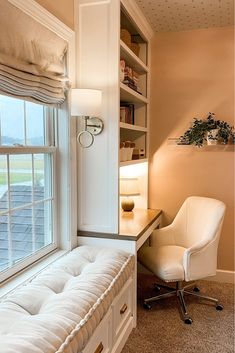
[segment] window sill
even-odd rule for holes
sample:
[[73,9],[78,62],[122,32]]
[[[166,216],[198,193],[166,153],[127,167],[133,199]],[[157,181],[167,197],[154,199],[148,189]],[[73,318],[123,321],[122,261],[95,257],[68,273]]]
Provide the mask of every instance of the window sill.
[[48,266],[64,255],[64,254],[68,252],[67,250],[57,250],[52,253],[46,257],[34,264],[25,270],[22,271],[17,274],[13,277],[6,281],[1,285],[0,292],[0,299],[1,299],[6,295],[13,291],[19,286],[33,278],[34,276],[43,270]]

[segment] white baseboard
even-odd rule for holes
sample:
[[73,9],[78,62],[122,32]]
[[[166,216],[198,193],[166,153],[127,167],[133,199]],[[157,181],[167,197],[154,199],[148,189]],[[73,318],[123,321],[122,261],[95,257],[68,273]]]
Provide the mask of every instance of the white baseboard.
[[235,272],[233,271],[221,270],[217,270],[215,276],[211,276],[203,279],[206,280],[218,282],[225,283],[230,283],[234,284],[235,282]]

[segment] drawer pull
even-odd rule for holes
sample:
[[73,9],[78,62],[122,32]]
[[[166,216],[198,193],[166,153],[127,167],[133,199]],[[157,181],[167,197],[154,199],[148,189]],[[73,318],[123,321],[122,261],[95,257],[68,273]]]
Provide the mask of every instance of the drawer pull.
[[104,347],[102,342],[100,342],[100,343],[96,349],[94,353],[101,353],[103,351]]
[[120,313],[121,315],[125,313],[128,307],[127,308],[127,304],[124,304],[120,310]]

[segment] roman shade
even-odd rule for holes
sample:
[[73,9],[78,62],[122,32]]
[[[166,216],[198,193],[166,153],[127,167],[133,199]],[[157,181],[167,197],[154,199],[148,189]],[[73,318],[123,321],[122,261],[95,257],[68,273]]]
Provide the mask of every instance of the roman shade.
[[44,26],[6,0],[0,0],[0,30],[1,34],[0,39],[0,94],[8,95],[49,105],[57,105],[63,103],[65,99],[65,92],[68,87],[68,78],[66,78],[65,63],[67,47],[67,42]]

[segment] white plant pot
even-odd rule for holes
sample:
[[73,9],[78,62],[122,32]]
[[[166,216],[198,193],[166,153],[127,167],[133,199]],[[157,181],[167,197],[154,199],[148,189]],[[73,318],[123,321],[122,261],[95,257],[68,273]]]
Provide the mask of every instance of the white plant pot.
[[128,152],[126,147],[125,147],[123,148],[122,149],[122,161],[127,161],[128,159]]
[[207,132],[207,144],[210,145],[217,145],[218,143],[218,133],[219,129],[214,129],[209,132]]

